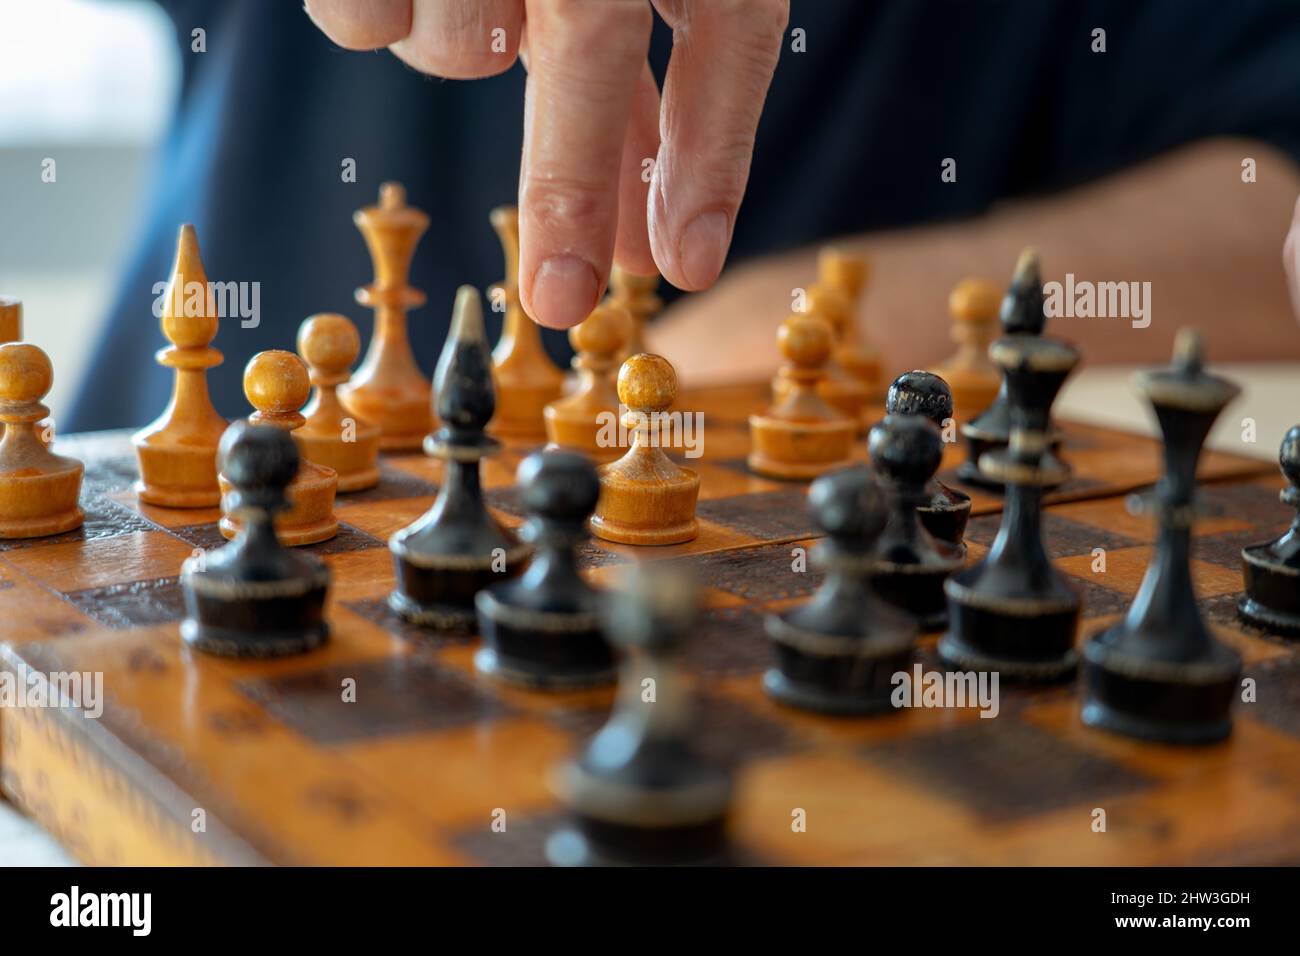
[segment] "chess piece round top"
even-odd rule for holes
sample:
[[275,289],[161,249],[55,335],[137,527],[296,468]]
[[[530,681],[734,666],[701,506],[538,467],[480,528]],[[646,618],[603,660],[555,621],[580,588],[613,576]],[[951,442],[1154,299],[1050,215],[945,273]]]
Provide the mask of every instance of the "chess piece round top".
[[301,359],[292,352],[281,350],[267,350],[259,353],[252,358],[246,367],[243,380],[244,391],[249,402],[260,412],[272,415],[283,415],[297,412],[307,401],[311,387],[307,368]]
[[991,281],[983,278],[965,278],[958,283],[950,294],[948,302],[950,314],[956,319],[963,322],[990,322],[997,316],[1002,294],[997,285]]
[[348,370],[359,354],[361,345],[359,334],[354,324],[343,315],[335,313],[319,313],[308,318],[300,328],[297,340],[298,352],[311,370],[311,378],[325,384],[336,384],[347,379]]
[[242,496],[270,490],[283,490],[292,482],[299,468],[299,454],[296,443],[288,432],[282,429],[257,425],[241,420],[230,426],[223,435],[218,450],[221,471]]
[[1294,425],[1286,432],[1279,450],[1279,460],[1282,473],[1293,486],[1300,488],[1300,425]]
[[809,288],[806,293],[806,313],[820,317],[829,323],[836,339],[842,337],[850,322],[852,314],[852,305],[844,293],[834,286],[818,283]]
[[814,313],[794,313],[783,322],[778,331],[778,346],[783,356],[797,368],[806,369],[816,368],[824,364],[830,356],[834,341],[834,335],[830,322]]
[[12,406],[39,403],[52,387],[53,379],[52,365],[46,353],[37,346],[26,343],[8,343],[0,346],[0,403]]
[[582,524],[594,510],[600,493],[600,485],[594,468],[584,455],[563,451],[539,451],[526,456],[517,469],[516,480],[521,489],[521,503],[528,512],[544,518],[567,523]]
[[570,343],[576,352],[594,354],[600,356],[616,355],[626,344],[632,332],[632,320],[626,309],[614,303],[604,302],[596,307],[583,322],[572,328],[568,334]]
[[[218,331],[218,316],[209,309],[208,280],[201,259],[197,235],[193,224],[183,224],[178,237],[177,251],[171,279],[165,291],[161,324],[164,336],[178,348],[204,348],[212,342]],[[201,308],[192,312],[190,290],[200,286],[203,294]]]
[[819,255],[819,275],[842,291],[844,295],[854,299],[858,297],[870,275],[870,267],[866,258],[836,247],[828,247],[823,249]]
[[930,420],[922,416],[891,414],[871,429],[868,440],[869,452],[875,467],[887,477],[901,483],[921,486],[932,477],[941,463],[943,451],[943,440],[939,431]]
[[618,398],[628,409],[663,411],[670,407],[677,395],[677,379],[675,371],[666,358],[650,353],[642,353],[629,357],[620,368],[617,381]]
[[886,414],[922,415],[940,427],[953,416],[953,400],[951,390],[943,378],[933,373],[921,370],[914,370],[900,375],[889,387],[886,400]]
[[828,473],[816,479],[809,488],[808,503],[810,513],[825,533],[835,539],[868,542],[879,535],[885,524],[887,516],[883,496],[868,469],[856,467]]
[[1199,329],[1184,327],[1179,329],[1175,339],[1173,360],[1170,367],[1137,373],[1136,385],[1154,405],[1180,409],[1190,412],[1218,412],[1239,394],[1240,388],[1233,383],[1204,371],[1203,338]]

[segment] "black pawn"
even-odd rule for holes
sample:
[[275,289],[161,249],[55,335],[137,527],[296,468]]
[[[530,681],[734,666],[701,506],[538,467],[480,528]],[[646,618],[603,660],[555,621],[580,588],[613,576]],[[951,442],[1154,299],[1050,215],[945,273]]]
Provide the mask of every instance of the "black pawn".
[[[961,431],[967,443],[967,458],[958,468],[958,478],[967,483],[996,490],[1004,486],[996,476],[985,473],[979,468],[979,461],[985,452],[1001,449],[1008,444],[1012,423],[1011,405],[1004,380],[992,405],[973,420],[963,425]],[[1038,256],[1033,249],[1025,249],[1020,256],[1008,291],[1002,302],[1000,316],[1004,336],[1020,335],[1042,336],[1046,321],[1043,288]],[[1050,443],[1044,453],[1043,475],[1060,475],[1057,485],[1069,477],[1069,469],[1057,455],[1062,439],[1058,430],[1049,424]]]
[[1055,681],[1072,674],[1078,661],[1074,646],[1081,606],[1080,596],[1050,562],[1041,536],[1043,489],[1059,482],[1061,473],[1050,471],[1053,459],[1042,454],[1048,442],[1051,404],[1080,357],[1075,349],[1059,341],[1022,334],[1001,338],[990,347],[990,358],[1002,368],[1012,412],[1013,425],[1008,447],[986,453],[979,466],[1006,485],[1006,497],[998,534],[983,560],[947,581],[951,627],[937,645],[942,658],[959,668],[999,672],[1006,678]]
[[776,666],[764,676],[764,687],[773,697],[798,708],[834,714],[861,714],[889,710],[893,675],[909,666],[917,628],[909,616],[878,599],[871,585],[872,546],[884,527],[886,518],[883,497],[866,468],[851,468],[821,476],[811,485],[808,497],[811,514],[827,536],[812,552],[813,561],[827,572],[824,583],[808,602],[782,615],[768,615],[765,627],[776,648]]
[[182,640],[200,651],[227,657],[273,657],[305,652],[325,644],[330,630],[322,614],[331,575],[320,560],[280,544],[272,526],[275,514],[288,508],[286,490],[299,468],[298,446],[286,430],[240,421],[233,424],[223,435],[218,452],[219,468],[235,488],[228,496],[229,510],[242,524],[234,540],[215,551],[186,559],[180,575],[187,615],[181,625]]
[[1196,466],[1206,436],[1221,411],[1240,391],[1234,384],[1203,371],[1200,336],[1188,328],[1179,332],[1172,367],[1138,375],[1138,385],[1154,408],[1164,441],[1165,474],[1154,490],[1159,530],[1154,554],[1127,615],[1121,622],[1091,638],[1084,646],[1082,721],[1123,735],[1172,743],[1207,743],[1223,739],[1231,732],[1231,703],[1236,693],[1242,663],[1238,653],[1213,638],[1198,608],[1189,563],[1194,504]]
[[620,667],[619,686],[612,716],[574,761],[563,766],[555,779],[559,795],[573,816],[575,825],[552,835],[547,845],[547,857],[556,865],[670,865],[727,862],[726,823],[732,792],[729,772],[696,751],[691,742],[698,729],[682,669],[683,644],[695,625],[699,595],[693,581],[656,563],[636,570],[624,591],[607,604],[605,623],[612,640],[627,653]]
[[389,538],[398,587],[389,596],[389,606],[406,620],[445,632],[472,632],[476,626],[475,593],[520,571],[528,549],[496,521],[484,506],[479,460],[496,451],[500,444],[484,432],[495,410],[495,396],[479,295],[472,286],[463,286],[458,290],[451,328],[435,373],[435,409],[442,426],[424,440],[425,453],[445,461],[444,477],[436,499],[424,515]]
[[1249,623],[1278,634],[1289,636],[1300,636],[1300,424],[1288,430],[1281,445],[1279,458],[1282,472],[1290,485],[1279,493],[1282,503],[1296,509],[1297,513],[1288,531],[1274,541],[1245,548],[1242,553],[1245,593],[1239,604],[1240,615]]
[[943,589],[944,580],[963,565],[966,548],[935,537],[923,526],[917,509],[930,501],[927,487],[941,463],[943,444],[939,431],[930,420],[920,415],[888,415],[869,431],[868,447],[884,498],[886,522],[872,549],[873,583],[877,594],[890,604],[911,613],[923,631],[942,628],[948,619]]
[[523,460],[516,474],[524,508],[531,514],[520,535],[536,551],[524,575],[477,593],[479,629],[485,643],[474,659],[480,671],[512,683],[539,689],[569,689],[607,683],[615,676],[613,656],[599,621],[599,595],[578,573],[575,548],[589,537],[586,524],[595,507],[600,489],[594,466],[582,454],[554,451],[533,453]]
[[[890,385],[886,399],[886,414],[919,414],[929,419],[942,431],[953,418],[953,401],[950,387],[941,377],[929,372],[917,370],[902,374]],[[967,494],[944,485],[936,478],[929,481],[926,486],[929,501],[917,507],[922,523],[933,536],[958,545],[962,543],[965,529],[971,512],[971,499]]]

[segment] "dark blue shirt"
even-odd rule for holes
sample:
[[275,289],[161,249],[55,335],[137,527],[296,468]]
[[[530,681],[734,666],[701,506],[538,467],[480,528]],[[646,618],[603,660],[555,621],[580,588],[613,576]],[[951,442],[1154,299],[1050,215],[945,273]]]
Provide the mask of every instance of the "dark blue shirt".
[[[739,260],[854,232],[978,214],[1001,198],[1065,188],[1110,173],[1194,140],[1222,134],[1260,138],[1300,157],[1300,1],[1259,0],[793,0],[790,28],[805,30],[806,52],[792,52],[788,34],[757,137],[748,193],[736,223],[731,258]],[[422,368],[431,372],[448,324],[454,289],[465,281],[483,288],[502,275],[501,250],[486,218],[491,207],[514,201],[521,144],[523,72],[519,65],[495,78],[458,83],[421,76],[387,53],[344,52],[319,33],[297,4],[259,0],[173,0],[164,4],[174,19],[183,70],[179,101],[158,157],[145,231],[124,275],[90,369],[64,428],[74,430],[144,425],[166,405],[173,373],[154,364],[153,351],[164,344],[152,308],[155,284],[168,279],[179,223],[195,223],[210,281],[260,283],[260,325],[248,329],[227,318],[215,343],[227,359],[208,375],[216,407],[232,419],[250,411],[241,393],[241,368],[256,351],[293,347],[298,323],[316,311],[343,311],[370,337],[371,315],[353,301],[353,290],[373,278],[369,258],[351,219],[354,210],[375,201],[379,182],[397,179],[433,220],[415,255],[411,282],[428,293],[429,304],[410,315],[411,338]],[[661,81],[672,42],[667,30],[656,24],[651,63]],[[559,360],[569,354],[563,334],[547,332],[548,347]],[[191,29],[206,29],[206,53],[191,52]],[[957,182],[941,181],[941,162],[957,159]],[[356,159],[356,183],[341,180],[343,159]],[[1106,30],[1106,53],[1092,52],[1095,28]]]

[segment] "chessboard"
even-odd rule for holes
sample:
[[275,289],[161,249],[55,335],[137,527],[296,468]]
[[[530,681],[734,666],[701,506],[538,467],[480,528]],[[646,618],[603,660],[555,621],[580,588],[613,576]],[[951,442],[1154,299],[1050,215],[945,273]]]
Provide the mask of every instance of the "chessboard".
[[[269,660],[225,659],[196,654],[180,642],[180,564],[188,555],[221,545],[216,510],[172,510],[140,504],[130,487],[138,472],[126,432],[59,437],[59,450],[85,460],[84,528],[55,537],[0,542],[0,664],[21,680],[54,672],[102,672],[105,703],[97,720],[71,708],[0,708],[0,781],[6,794],[84,862],[94,864],[540,865],[546,838],[565,821],[549,776],[607,718],[613,689],[546,694],[504,687],[474,671],[475,638],[441,636],[404,623],[385,604],[394,576],[386,538],[428,508],[439,486],[441,463],[417,454],[385,455],[378,487],[337,499],[338,537],[308,548],[331,567],[330,644],[306,656]],[[1277,536],[1289,517],[1276,497],[1282,481],[1269,463],[1210,451],[1200,461],[1205,516],[1195,528],[1194,577],[1206,617],[1244,659],[1256,701],[1237,705],[1234,734],[1223,744],[1193,749],[1145,743],[1085,728],[1075,686],[1002,686],[998,716],[985,720],[976,709],[908,709],[870,718],[827,718],[789,709],[766,697],[759,681],[772,656],[762,617],[808,597],[821,575],[796,558],[816,535],[805,506],[806,484],[769,481],[748,472],[746,415],[764,404],[765,385],[682,391],[676,407],[704,413],[704,455],[683,462],[701,473],[698,538],[684,545],[642,549],[593,541],[582,550],[583,572],[602,585],[631,560],[677,561],[692,570],[704,589],[704,611],[686,650],[700,748],[733,768],[737,788],[730,828],[737,861],[756,864],[1223,864],[1300,863],[1300,648],[1239,623],[1240,547]],[[1126,497],[1160,477],[1158,441],[1062,422],[1073,479],[1049,495],[1044,523],[1048,552],[1085,595],[1082,638],[1117,619],[1134,593],[1153,550],[1154,524],[1126,508]],[[487,501],[504,524],[521,522],[513,472],[530,446],[510,443],[483,464]],[[967,487],[975,502],[967,536],[971,562],[982,556],[997,530],[1000,496]],[[916,660],[927,671],[941,669],[932,634],[922,637]],[[962,451],[952,444],[939,477],[952,484]]]

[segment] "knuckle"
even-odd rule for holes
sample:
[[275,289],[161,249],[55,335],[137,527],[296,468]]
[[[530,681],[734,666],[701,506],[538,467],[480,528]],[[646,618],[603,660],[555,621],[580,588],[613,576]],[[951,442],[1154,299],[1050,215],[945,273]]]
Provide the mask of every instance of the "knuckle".
[[539,175],[534,173],[529,176],[521,193],[520,202],[522,213],[531,226],[540,227],[549,232],[571,233],[585,230],[594,225],[606,226],[613,219],[615,198],[611,189],[605,188],[604,184],[564,175]]

